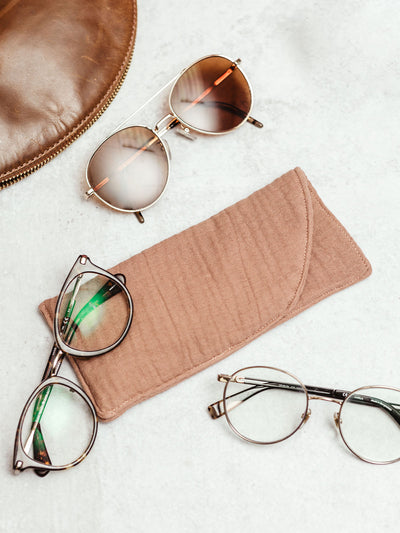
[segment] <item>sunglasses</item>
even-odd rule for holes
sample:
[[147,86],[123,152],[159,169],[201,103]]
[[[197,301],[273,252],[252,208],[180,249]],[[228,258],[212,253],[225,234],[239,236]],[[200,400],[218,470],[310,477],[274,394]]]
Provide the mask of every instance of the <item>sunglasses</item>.
[[81,388],[71,381],[58,376],[62,361],[66,355],[85,358],[102,355],[110,351],[120,344],[127,334],[131,324],[133,315],[133,304],[132,299],[125,285],[125,277],[121,274],[114,275],[93,264],[87,256],[80,255],[65,281],[57,301],[54,320],[54,344],[41,382],[28,399],[20,417],[15,439],[13,467],[16,474],[30,467],[41,477],[55,470],[63,470],[77,465],[85,458],[92,448],[97,434],[98,420],[92,401]]
[[142,211],[152,206],[162,195],[168,182],[170,167],[170,157],[168,145],[161,137],[170,130],[178,126],[183,134],[190,137],[192,131],[210,135],[218,135],[227,133],[247,122],[261,128],[263,124],[250,116],[252,104],[252,93],[250,85],[239,65],[240,59],[234,61],[221,55],[210,55],[199,60],[184,70],[175,81],[170,91],[169,102],[170,113],[161,119],[153,129],[143,126],[128,127],[116,132],[105,140],[97,149],[89,161],[86,171],[86,179],[90,188],[86,193],[87,198],[95,196],[108,206],[122,212],[134,213],[140,223],[144,222]]
[[214,419],[225,416],[232,431],[242,439],[257,444],[274,444],[287,439],[303,426],[310,416],[309,400],[323,400],[333,402],[340,405],[339,411],[334,414],[334,422],[345,445],[355,456],[364,461],[375,464],[389,464],[400,460],[400,389],[386,386],[365,386],[352,391],[325,388],[305,385],[295,376],[283,370],[266,366],[245,367],[231,375],[219,374],[218,381],[225,383],[222,400],[211,404],[208,408],[210,416]]

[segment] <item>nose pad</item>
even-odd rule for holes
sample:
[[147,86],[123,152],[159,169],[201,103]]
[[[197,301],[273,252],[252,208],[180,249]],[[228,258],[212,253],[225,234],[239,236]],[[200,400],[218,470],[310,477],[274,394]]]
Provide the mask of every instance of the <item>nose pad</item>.
[[303,413],[301,417],[304,421],[305,424],[307,422],[311,415],[311,409],[308,409],[306,413]]
[[180,127],[175,130],[177,133],[188,139],[192,141],[194,141],[196,140],[196,136],[192,133],[190,129],[182,124],[181,123]]
[[339,429],[339,426],[341,421],[339,417],[339,412],[337,412],[333,415],[334,421],[334,422],[337,428]]

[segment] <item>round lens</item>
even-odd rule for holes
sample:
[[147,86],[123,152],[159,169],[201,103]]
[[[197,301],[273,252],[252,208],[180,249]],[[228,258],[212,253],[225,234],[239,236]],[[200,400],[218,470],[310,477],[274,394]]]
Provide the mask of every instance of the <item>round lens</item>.
[[249,85],[245,77],[238,67],[231,60],[218,56],[211,56],[199,61],[185,71],[177,81],[171,93],[170,100],[171,109],[178,118],[188,126],[206,133],[223,133],[233,129],[246,120],[250,111],[252,99]]
[[123,334],[127,326],[130,315],[130,309],[128,297],[119,284],[106,276],[89,273],[85,273],[76,277],[71,281],[63,295],[60,305],[57,322],[59,332],[64,342],[73,349],[88,352],[103,350],[117,342]]
[[41,462],[55,466],[64,466],[76,461],[85,453],[91,441],[95,428],[95,421],[89,406],[81,396],[65,385],[55,384],[46,387],[39,392],[30,404],[22,425],[21,442],[25,452],[31,458]]
[[229,423],[234,431],[244,438],[260,444],[271,444],[287,438],[295,432],[302,424],[308,407],[308,395],[303,385],[293,376],[283,371],[267,367],[251,367],[240,370],[233,375],[225,387],[224,396],[224,403],[225,413]]
[[340,413],[340,429],[343,439],[350,450],[360,458],[370,462],[384,463],[396,461],[400,458],[400,390],[388,388],[372,387],[370,388],[361,388],[350,394],[343,404]]
[[164,190],[168,180],[169,164],[164,146],[160,139],[150,129],[138,126],[124,129],[112,135],[96,150],[89,162],[87,170],[87,179],[95,194],[111,206],[124,211],[136,211],[147,208],[157,200]]

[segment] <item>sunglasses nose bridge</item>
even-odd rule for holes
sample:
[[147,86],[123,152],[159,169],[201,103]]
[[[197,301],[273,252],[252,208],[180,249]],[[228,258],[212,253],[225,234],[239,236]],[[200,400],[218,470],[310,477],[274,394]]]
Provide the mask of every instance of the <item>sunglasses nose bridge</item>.
[[153,131],[159,137],[163,136],[165,133],[174,127],[179,123],[175,116],[169,113],[160,119],[156,124]]

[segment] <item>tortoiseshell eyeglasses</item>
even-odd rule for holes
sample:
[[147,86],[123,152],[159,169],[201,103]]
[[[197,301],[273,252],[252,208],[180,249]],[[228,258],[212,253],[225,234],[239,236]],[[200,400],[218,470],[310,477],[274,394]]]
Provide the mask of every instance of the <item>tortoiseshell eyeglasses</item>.
[[133,304],[131,296],[125,285],[125,277],[121,274],[114,275],[93,264],[87,256],[80,255],[65,281],[56,304],[53,331],[55,340],[41,383],[30,396],[21,414],[15,439],[13,467],[16,474],[28,468],[33,468],[36,474],[43,477],[50,471],[67,469],[78,464],[87,456],[93,445],[96,437],[98,424],[96,412],[92,402],[85,392],[73,382],[57,375],[65,355],[87,358],[104,354],[119,345],[125,337],[131,325],[133,314]]
[[389,464],[400,460],[400,389],[392,387],[374,385],[361,387],[351,392],[349,391],[304,385],[297,377],[283,370],[266,366],[255,366],[241,369],[230,375],[220,374],[217,379],[225,384],[223,399],[210,405],[208,409],[211,417],[215,419],[225,415],[229,425],[235,434],[247,441],[258,444],[273,444],[287,439],[303,426],[310,416],[309,400],[323,400],[333,402],[341,406],[334,416],[334,421],[347,448],[361,460],[375,464]]
[[250,116],[252,104],[252,92],[249,82],[239,66],[240,58],[235,61],[220,55],[210,55],[200,59],[184,70],[176,79],[171,89],[169,100],[170,113],[159,120],[153,129],[143,126],[129,126],[109,136],[97,149],[87,165],[86,178],[90,188],[86,193],[87,198],[95,196],[105,204],[119,211],[134,213],[140,222],[144,222],[142,211],[153,205],[162,195],[168,182],[170,162],[169,148],[163,137],[168,131],[178,126],[178,131],[193,140],[192,131],[210,135],[218,135],[227,133],[239,127],[247,121],[259,128],[263,127],[262,123]]

